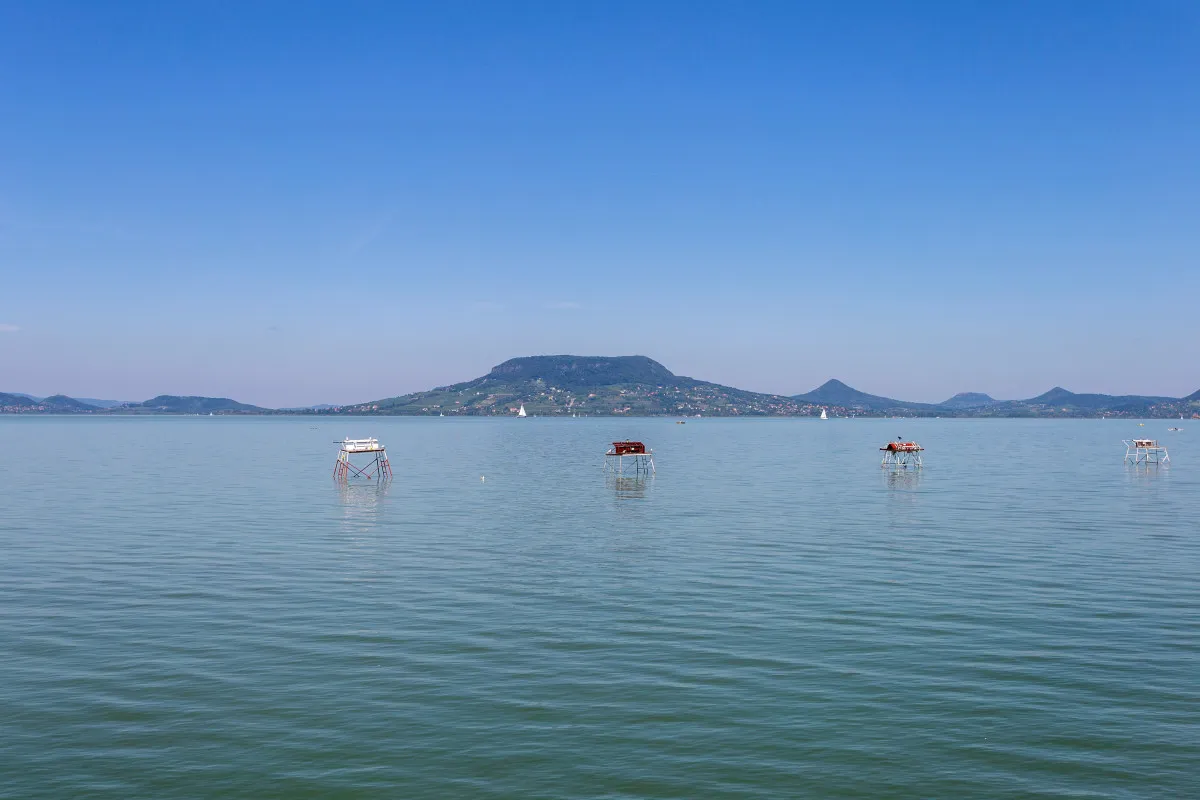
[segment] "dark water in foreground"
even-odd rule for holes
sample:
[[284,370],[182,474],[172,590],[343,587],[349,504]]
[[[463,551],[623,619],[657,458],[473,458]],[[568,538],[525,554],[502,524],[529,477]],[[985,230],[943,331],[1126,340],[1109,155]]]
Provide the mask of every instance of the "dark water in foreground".
[[[108,419],[0,417],[0,797],[512,797],[626,798],[1200,797],[1200,424],[1102,421],[836,420],[500,420]],[[333,438],[376,434],[391,448],[397,478],[388,488],[332,484]],[[657,450],[658,475],[651,482],[605,480],[600,455],[609,440],[642,437]],[[929,448],[921,475],[885,475],[875,448],[900,434]],[[1171,444],[1172,466],[1151,471],[1123,467],[1121,437],[1155,435]]]

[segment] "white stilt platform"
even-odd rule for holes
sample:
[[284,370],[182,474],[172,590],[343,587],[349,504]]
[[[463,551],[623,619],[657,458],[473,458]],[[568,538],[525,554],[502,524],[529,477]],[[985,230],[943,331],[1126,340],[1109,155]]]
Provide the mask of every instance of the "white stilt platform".
[[[357,439],[346,439],[335,443],[340,446],[333,473],[334,478],[341,481],[357,478],[387,480],[393,477],[385,447],[375,438]],[[353,456],[358,456],[360,464],[354,463]]]
[[1124,461],[1136,465],[1157,465],[1170,463],[1166,447],[1159,444],[1156,440],[1146,439],[1122,440],[1127,448]]

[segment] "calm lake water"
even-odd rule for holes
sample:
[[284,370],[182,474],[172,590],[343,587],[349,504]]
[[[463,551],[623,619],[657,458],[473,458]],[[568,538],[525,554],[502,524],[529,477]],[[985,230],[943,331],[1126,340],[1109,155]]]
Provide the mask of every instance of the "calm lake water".
[[[548,420],[0,417],[0,797],[917,798],[1200,797],[1200,423],[982,420]],[[333,484],[334,438],[375,435],[390,447],[396,478],[389,486]],[[602,454],[612,439],[640,438],[656,449],[657,476],[649,481],[605,479]],[[927,446],[924,471],[896,475],[880,470],[878,446],[900,435]],[[1171,466],[1146,470],[1122,465],[1122,437],[1155,435],[1171,446]]]

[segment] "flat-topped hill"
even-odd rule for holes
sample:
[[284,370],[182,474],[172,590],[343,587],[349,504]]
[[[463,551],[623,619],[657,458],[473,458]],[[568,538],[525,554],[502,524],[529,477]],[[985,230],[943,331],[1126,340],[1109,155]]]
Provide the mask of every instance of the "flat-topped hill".
[[229,412],[260,413],[267,409],[238,402],[228,398],[222,398],[195,396],[181,396],[161,395],[141,403],[129,405],[131,409],[145,409],[162,412],[175,413],[205,413]]
[[351,413],[509,415],[523,405],[530,415],[755,415],[800,413],[800,406],[786,397],[750,392],[676,375],[660,363],[644,356],[603,357],[599,356],[552,355],[514,358],[494,367],[487,375],[459,384],[343,408]]
[[547,355],[514,358],[494,367],[487,377],[496,380],[511,381],[540,380],[552,383],[561,388],[586,388],[630,384],[658,385],[674,383],[678,378],[663,365],[645,356],[600,357],[564,355]]
[[941,405],[950,409],[963,409],[982,408],[993,405],[999,402],[987,394],[976,392],[962,392],[955,395],[942,403]]

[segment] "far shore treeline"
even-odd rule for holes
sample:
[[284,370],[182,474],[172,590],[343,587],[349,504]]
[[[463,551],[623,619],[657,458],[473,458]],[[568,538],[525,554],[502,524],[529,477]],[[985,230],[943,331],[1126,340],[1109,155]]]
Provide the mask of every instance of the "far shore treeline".
[[23,394],[0,392],[0,413],[27,413],[116,415],[195,414],[206,415],[304,415],[509,416],[523,405],[530,416],[719,416],[726,417],[819,416],[822,408],[833,417],[1037,417],[1200,418],[1200,390],[1184,398],[1133,395],[1077,394],[1058,387],[1031,399],[1001,401],[976,392],[964,392],[937,404],[914,403],[864,393],[833,379],[812,391],[791,397],[751,392],[676,375],[657,362],[644,356],[592,357],[563,355],[514,358],[495,367],[485,377],[417,393],[343,406],[322,405],[304,408],[266,409],[225,398],[161,395],[142,402],[78,399],[61,395],[39,398]]

